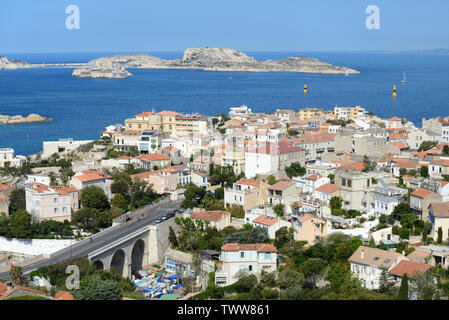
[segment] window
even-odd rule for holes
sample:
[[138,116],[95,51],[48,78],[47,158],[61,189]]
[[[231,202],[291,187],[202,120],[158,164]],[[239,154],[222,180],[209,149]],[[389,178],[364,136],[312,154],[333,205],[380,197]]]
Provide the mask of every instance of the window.
[[54,213],[57,214],[59,210],[57,209],[59,208],[54,208]]
[[241,252],[240,255],[241,258],[244,258],[245,257],[245,253],[243,252]]
[[65,207],[63,207],[63,213],[66,213],[67,212],[67,208]]
[[248,271],[252,271],[252,265],[250,265],[249,264]]
[[264,260],[271,260],[271,253],[265,253],[264,258]]
[[58,202],[58,199],[56,198],[55,197],[53,202],[56,203]]

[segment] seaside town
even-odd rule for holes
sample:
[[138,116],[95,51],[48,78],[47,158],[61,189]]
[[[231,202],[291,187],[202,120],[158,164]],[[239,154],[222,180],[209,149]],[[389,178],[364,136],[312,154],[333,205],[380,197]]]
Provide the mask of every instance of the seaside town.
[[[43,142],[42,152],[27,156],[18,155],[2,141],[0,155],[0,300],[205,300],[209,299],[268,300],[448,300],[449,294],[449,116],[422,120],[421,128],[399,115],[384,120],[361,106],[335,107],[331,110],[316,108],[289,109],[279,107],[268,113],[255,113],[246,105],[230,108],[228,113],[209,116],[196,113],[183,114],[161,108],[130,116],[121,124],[111,124],[94,140],[63,139]],[[71,286],[66,283],[72,266],[78,270],[79,282]]]

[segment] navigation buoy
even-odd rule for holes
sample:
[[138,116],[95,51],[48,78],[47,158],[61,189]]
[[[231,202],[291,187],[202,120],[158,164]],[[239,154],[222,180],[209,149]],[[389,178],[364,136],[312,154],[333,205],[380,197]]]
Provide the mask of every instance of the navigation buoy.
[[396,89],[396,86],[394,84],[393,89],[393,93],[392,95],[395,99],[397,95]]
[[307,92],[307,84],[305,84],[304,87],[304,93],[306,96]]

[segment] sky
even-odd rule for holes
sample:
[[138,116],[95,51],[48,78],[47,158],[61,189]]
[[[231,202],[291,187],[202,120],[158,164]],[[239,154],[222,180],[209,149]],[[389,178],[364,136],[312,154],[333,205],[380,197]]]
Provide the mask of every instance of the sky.
[[[100,52],[154,52],[181,51],[189,47],[225,47],[246,51],[334,52],[339,51],[392,50],[416,50],[449,48],[449,0],[443,0],[279,0],[125,0],[0,0],[0,54],[17,53]],[[74,4],[80,9],[80,28],[73,30],[66,29],[66,7]],[[365,11],[370,4],[379,7],[379,30],[369,30],[364,24],[369,15]]]

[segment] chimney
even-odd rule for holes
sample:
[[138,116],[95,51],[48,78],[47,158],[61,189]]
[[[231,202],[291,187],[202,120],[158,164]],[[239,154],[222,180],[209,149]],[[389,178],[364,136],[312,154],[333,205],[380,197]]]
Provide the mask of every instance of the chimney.
[[361,257],[362,261],[364,258],[364,254],[365,252],[363,248],[361,251]]

